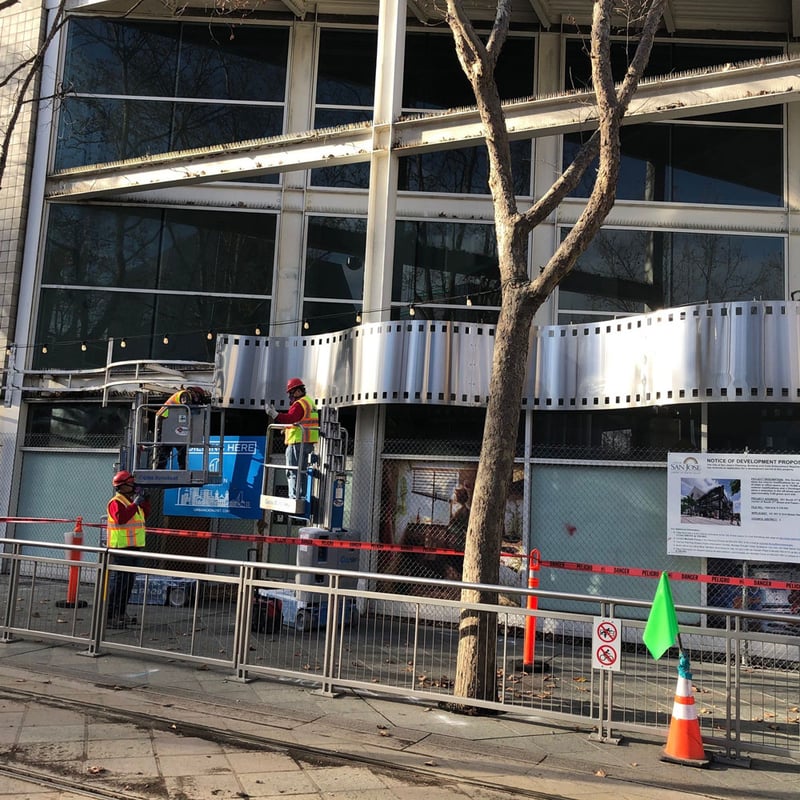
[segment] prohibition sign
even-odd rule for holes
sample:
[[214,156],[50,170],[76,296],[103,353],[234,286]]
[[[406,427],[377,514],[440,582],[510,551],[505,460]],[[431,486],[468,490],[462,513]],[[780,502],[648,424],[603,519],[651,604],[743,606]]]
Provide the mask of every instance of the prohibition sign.
[[614,669],[618,656],[616,648],[612,646],[604,644],[599,647],[596,652],[596,659],[601,668],[608,669]]
[[600,640],[604,642],[611,642],[615,641],[618,635],[618,631],[616,625],[612,622],[608,620],[602,620],[597,627],[597,635]]
[[616,641],[621,638],[621,629],[619,621],[615,618],[603,617],[595,617],[593,621],[592,644],[592,668],[604,670],[617,671],[621,670],[619,646]]

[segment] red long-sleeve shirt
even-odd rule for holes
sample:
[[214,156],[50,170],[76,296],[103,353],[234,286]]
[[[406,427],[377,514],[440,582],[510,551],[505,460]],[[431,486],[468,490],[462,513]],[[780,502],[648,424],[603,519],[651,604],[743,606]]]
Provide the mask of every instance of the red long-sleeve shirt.
[[110,519],[120,525],[124,525],[132,519],[138,508],[141,508],[146,518],[149,515],[151,508],[150,500],[144,500],[139,504],[133,503],[126,505],[115,497],[108,503],[108,512]]
[[286,412],[279,412],[274,419],[274,422],[280,424],[292,424],[300,422],[304,416],[304,409],[302,404],[296,400],[292,404]]

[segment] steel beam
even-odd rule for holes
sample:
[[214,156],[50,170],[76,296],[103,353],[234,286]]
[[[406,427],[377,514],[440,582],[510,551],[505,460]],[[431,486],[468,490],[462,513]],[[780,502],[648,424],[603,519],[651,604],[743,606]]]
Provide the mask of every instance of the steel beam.
[[[389,149],[400,155],[471,146],[483,141],[483,129],[475,107],[400,119],[392,125],[371,122],[133,159],[121,162],[73,168],[50,175],[46,185],[46,197],[90,197],[281,172],[369,160],[384,127],[394,129]],[[729,65],[685,74],[650,79],[641,84],[622,124],[638,124],[796,101],[800,92],[800,57],[784,57],[739,65]],[[566,93],[547,98],[520,100],[503,104],[511,139],[532,138],[592,130],[596,125],[596,110],[593,92]]]

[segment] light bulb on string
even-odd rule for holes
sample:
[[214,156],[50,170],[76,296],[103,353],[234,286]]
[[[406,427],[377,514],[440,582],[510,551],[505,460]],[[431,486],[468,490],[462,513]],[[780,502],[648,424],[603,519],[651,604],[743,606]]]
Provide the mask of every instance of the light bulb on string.
[[120,348],[125,349],[127,346],[127,342],[125,338],[123,337],[120,341]]
[[48,347],[46,343],[42,345],[41,350],[42,354],[47,354],[48,350]]
[[164,334],[163,339],[162,341],[164,345],[168,345],[169,343],[169,334]]
[[413,304],[410,304],[408,311],[410,317],[414,317],[416,313],[415,309]]
[[471,297],[468,295],[466,298],[466,306],[471,307],[473,304]]
[[86,340],[81,343],[81,350],[82,352],[86,352],[88,348]]
[[214,336],[213,330],[209,330],[207,333],[206,337],[209,341],[213,340]]
[[303,324],[303,328],[304,330],[308,330],[310,327],[308,320],[305,320]]
[[255,329],[255,335],[257,336],[261,336],[262,332],[261,327],[257,325]]
[[362,316],[361,311],[356,312],[356,317],[355,319],[357,324],[361,324],[362,320]]

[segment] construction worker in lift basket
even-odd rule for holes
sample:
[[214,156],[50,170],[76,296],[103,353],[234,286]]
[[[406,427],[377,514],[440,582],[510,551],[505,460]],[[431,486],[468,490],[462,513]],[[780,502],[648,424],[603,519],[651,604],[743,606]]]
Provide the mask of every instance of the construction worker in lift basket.
[[290,426],[284,430],[284,439],[286,446],[285,456],[287,469],[288,494],[290,498],[306,497],[306,481],[308,464],[315,443],[319,441],[319,415],[312,398],[306,395],[306,387],[300,378],[294,377],[287,382],[286,390],[291,404],[287,412],[278,412],[271,404],[265,410],[273,422]]
[[[170,396],[156,413],[156,428],[155,437],[157,441],[161,439],[165,424],[170,414],[170,406],[179,405],[185,406],[206,404],[209,400],[208,394],[203,388],[191,386],[181,388]],[[173,449],[177,452],[178,469],[186,470],[187,445],[165,444],[156,447],[155,469],[167,469]],[[185,433],[188,443],[189,427],[187,423]]]

